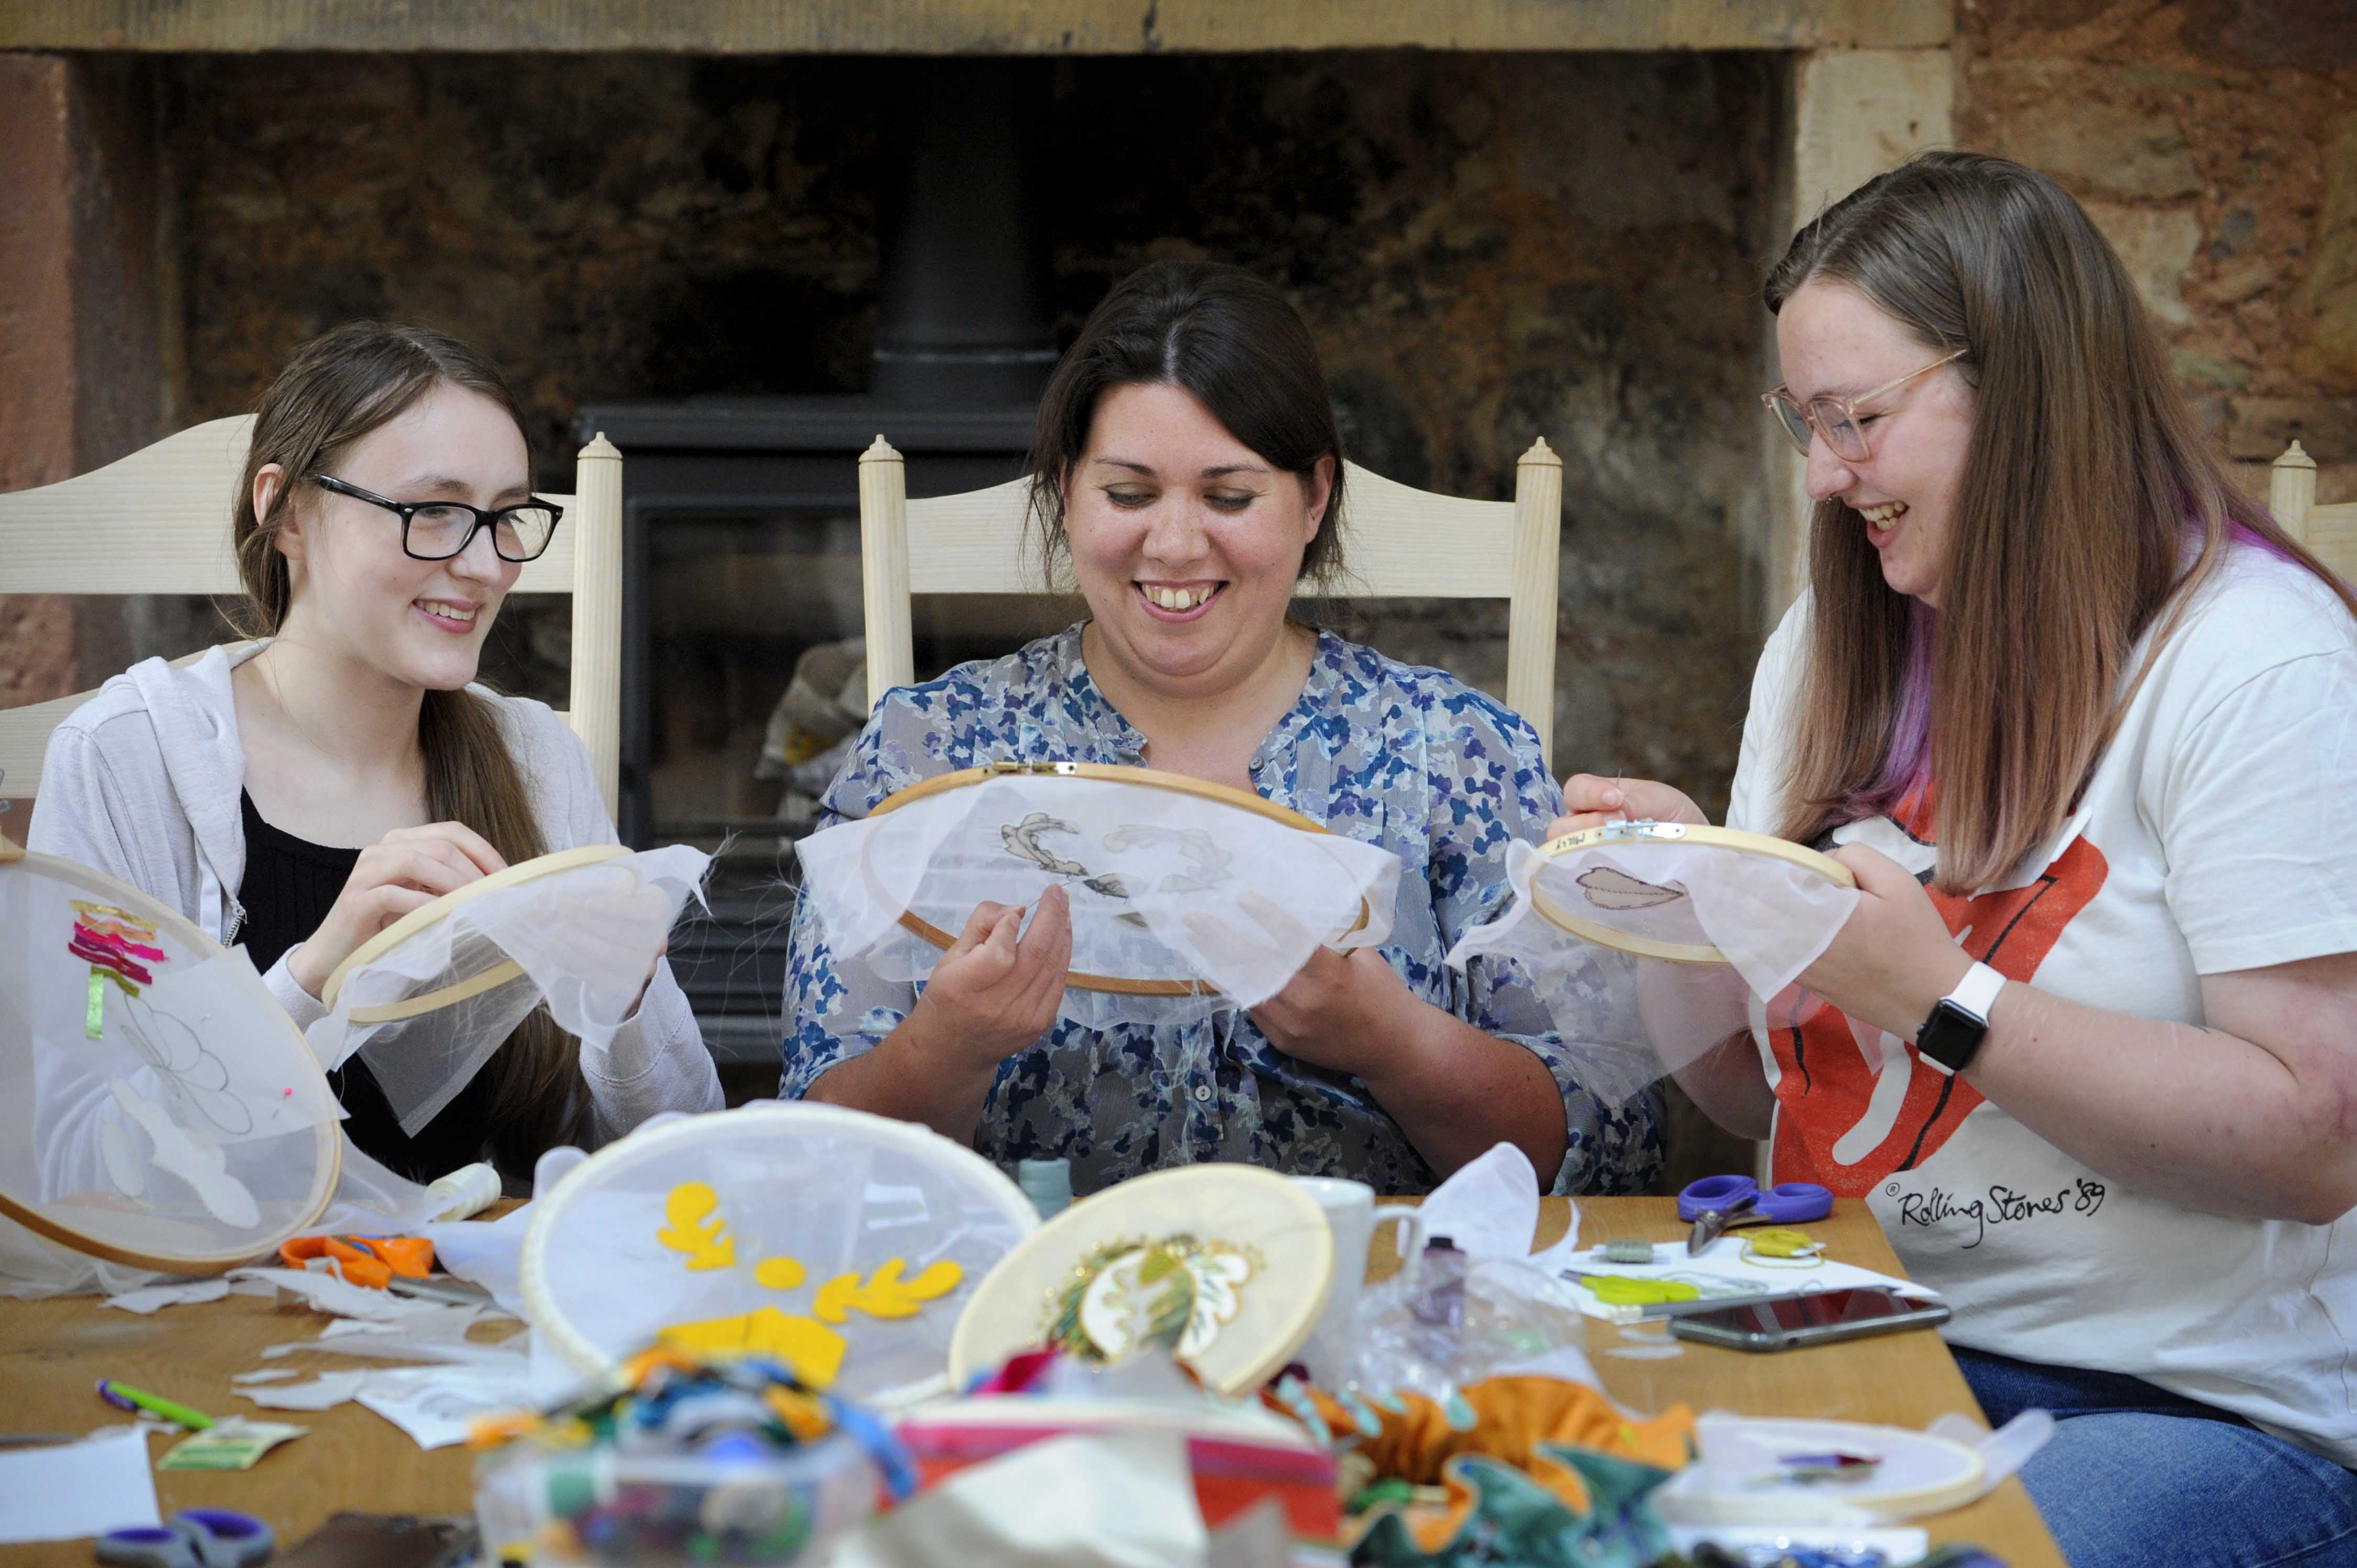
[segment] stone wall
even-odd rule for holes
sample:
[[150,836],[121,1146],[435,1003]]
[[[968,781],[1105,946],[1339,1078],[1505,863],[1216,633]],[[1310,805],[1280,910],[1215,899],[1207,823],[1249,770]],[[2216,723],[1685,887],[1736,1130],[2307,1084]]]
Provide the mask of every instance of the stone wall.
[[[1749,295],[1770,145],[1771,63],[1765,56],[1377,54],[1066,62],[1055,76],[1057,305],[1067,337],[1111,282],[1148,258],[1182,253],[1237,261],[1281,283],[1316,330],[1361,460],[1404,481],[1480,497],[1508,494],[1516,454],[1542,434],[1567,458],[1559,763],[1669,775],[1714,802],[1724,796],[1756,628],[1746,616],[1745,509],[1755,507],[1763,422],[1748,399],[1763,315]],[[206,57],[166,65],[167,141],[180,211],[189,420],[247,408],[289,346],[331,323],[367,314],[433,322],[484,347],[523,381],[543,466],[556,460],[573,408],[616,396],[860,389],[876,303],[877,98],[892,68],[871,60],[698,61],[668,57]],[[1405,606],[1348,622],[1398,656],[1441,663],[1501,688],[1503,607]]]
[[2319,500],[2357,499],[2357,10],[2341,0],[1968,0],[1959,8],[1967,59],[1959,100],[1959,139],[2035,164],[2069,185],[2120,251],[2170,346],[2179,377],[2255,490],[2266,493],[2266,466],[2297,437],[2319,465]]

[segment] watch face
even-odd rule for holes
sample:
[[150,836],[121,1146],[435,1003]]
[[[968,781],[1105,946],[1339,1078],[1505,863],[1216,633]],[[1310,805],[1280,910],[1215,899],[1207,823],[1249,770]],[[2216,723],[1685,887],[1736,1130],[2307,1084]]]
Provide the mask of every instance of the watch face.
[[1975,1053],[1987,1029],[1986,1021],[1944,997],[1937,1004],[1918,1036],[1919,1049],[1925,1058],[1952,1073],[1962,1070]]

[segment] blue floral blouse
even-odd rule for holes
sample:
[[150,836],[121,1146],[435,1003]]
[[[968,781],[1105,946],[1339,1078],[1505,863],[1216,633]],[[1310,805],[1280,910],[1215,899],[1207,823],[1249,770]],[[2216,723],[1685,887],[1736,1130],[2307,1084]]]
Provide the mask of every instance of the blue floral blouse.
[[[1407,666],[1321,631],[1303,695],[1254,751],[1249,768],[1258,792],[1330,828],[1392,851],[1405,863],[1391,939],[1380,950],[1416,995],[1538,1056],[1559,1085],[1570,1141],[1552,1189],[1558,1194],[1643,1191],[1659,1175],[1663,1146],[1660,1102],[1650,1092],[1612,1112],[1582,1088],[1579,1065],[1514,967],[1477,959],[1462,972],[1441,961],[1459,933],[1493,917],[1509,896],[1503,849],[1513,837],[1537,841],[1563,804],[1527,722],[1442,671]],[[1076,1194],[1157,1169],[1207,1161],[1241,1161],[1291,1173],[1352,1176],[1386,1194],[1424,1193],[1437,1174],[1358,1079],[1281,1053],[1239,1009],[1181,1025],[1122,1025],[1099,1032],[1061,1018],[1042,1040],[1006,1061],[987,1094],[974,1142],[979,1153],[1010,1168],[1021,1158],[1069,1158]],[[823,801],[819,826],[864,816],[881,799],[924,778],[1006,757],[1144,766],[1146,740],[1100,693],[1084,666],[1079,625],[997,660],[963,665],[935,682],[888,693]],[[880,1043],[914,1004],[855,1011],[819,930],[813,901],[802,900],[791,929],[781,1096],[800,1098],[830,1068]]]

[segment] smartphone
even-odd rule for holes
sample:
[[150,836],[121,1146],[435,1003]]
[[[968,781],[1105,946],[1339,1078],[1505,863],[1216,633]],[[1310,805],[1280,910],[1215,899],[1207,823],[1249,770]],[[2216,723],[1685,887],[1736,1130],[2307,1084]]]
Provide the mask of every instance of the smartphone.
[[1770,1351],[1938,1325],[1953,1316],[1944,1303],[1903,1296],[1885,1288],[1850,1288],[1787,1296],[1774,1301],[1685,1314],[1669,1319],[1671,1333],[1678,1337],[1749,1351]]

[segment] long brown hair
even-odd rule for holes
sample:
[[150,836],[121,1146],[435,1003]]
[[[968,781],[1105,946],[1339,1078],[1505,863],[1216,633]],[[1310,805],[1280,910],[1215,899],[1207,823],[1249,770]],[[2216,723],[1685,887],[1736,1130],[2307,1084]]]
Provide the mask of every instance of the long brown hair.
[[[1765,285],[1771,312],[1813,279],[1849,285],[1919,338],[1930,356],[1951,353],[1978,398],[1935,612],[1888,586],[1859,519],[1837,499],[1814,508],[1810,549],[1812,620],[1781,836],[1801,841],[1901,800],[1932,780],[1938,887],[1963,894],[1996,879],[2061,827],[2134,693],[2128,663],[2139,637],[2212,575],[2234,536],[2315,572],[2357,613],[2357,597],[2239,489],[2198,431],[2124,266],[2079,205],[2048,177],[1988,155],[1935,151],[1867,183],[1800,231]],[[2201,547],[2185,564],[2194,530]]]
[[[276,636],[291,607],[291,578],[287,559],[277,547],[279,531],[297,505],[310,505],[319,491],[309,477],[334,465],[353,443],[404,413],[438,384],[451,384],[490,398],[524,428],[522,405],[500,371],[464,344],[428,329],[360,321],[332,330],[299,347],[263,397],[233,509],[233,544],[246,599],[236,620],[246,637]],[[511,865],[547,852],[522,779],[491,705],[464,690],[425,691],[418,722],[429,812],[434,820],[461,822],[479,832]],[[513,1033],[484,1069],[493,1074],[493,1144],[502,1167],[526,1170],[539,1152],[578,1134],[587,1109],[576,1040],[558,1029],[544,1009],[536,1009]],[[253,504],[256,475],[271,463],[285,473],[264,517]]]

